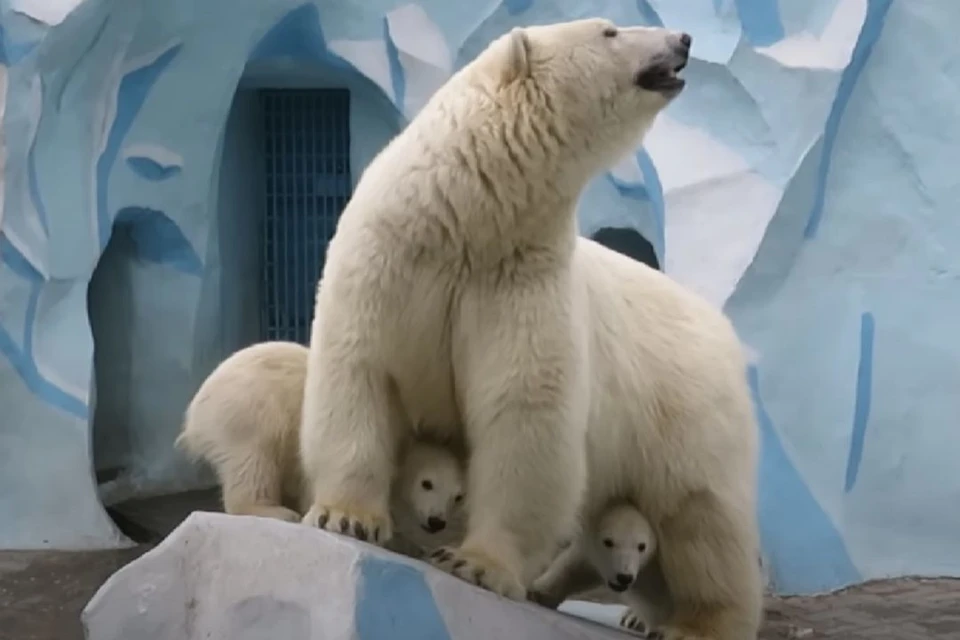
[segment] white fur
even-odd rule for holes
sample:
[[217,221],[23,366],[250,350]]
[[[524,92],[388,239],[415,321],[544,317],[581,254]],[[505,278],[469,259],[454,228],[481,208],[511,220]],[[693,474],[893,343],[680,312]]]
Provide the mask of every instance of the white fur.
[[629,607],[621,619],[621,626],[642,633],[656,628],[669,617],[672,610],[668,589],[657,556],[657,539],[651,524],[634,505],[619,501],[601,512],[598,520],[584,524],[581,537],[563,552],[556,562],[534,583],[532,599],[554,609],[570,596],[603,584],[618,594]]
[[603,19],[517,29],[497,40],[447,82],[402,133],[367,167],[332,239],[317,296],[302,427],[302,453],[314,500],[303,521],[328,528],[343,518],[365,530],[391,527],[388,502],[398,443],[419,424],[461,425],[468,449],[468,528],[462,546],[438,552],[433,562],[457,575],[512,598],[520,598],[554,555],[559,542],[616,497],[642,504],[661,544],[660,558],[676,611],[661,630],[667,638],[748,639],[758,632],[760,600],[755,514],[756,433],[738,338],[723,315],[667,277],[576,235],[574,209],[585,183],[634,147],[671,96],[638,87],[637,79],[676,64],[679,35],[662,29],[616,29]]
[[639,574],[656,555],[657,540],[651,525],[636,508],[628,504],[624,503],[613,506],[603,513],[595,525],[587,527],[584,546],[587,558],[605,583],[616,592],[621,593],[631,586]]
[[590,481],[584,508],[584,522],[596,521],[611,501],[622,500],[641,506],[658,539],[658,558],[674,609],[661,632],[667,640],[686,638],[742,640],[756,637],[761,620],[762,592],[758,562],[759,536],[756,517],[758,434],[740,341],[728,319],[703,299],[660,272],[587,239],[578,240],[577,264],[587,283],[593,320],[591,359],[593,382],[588,450]]
[[[426,551],[442,545],[447,545],[462,541],[465,532],[464,503],[465,496],[464,471],[460,460],[446,447],[423,441],[415,441],[407,450],[401,464],[399,476],[393,487],[394,498],[391,513],[398,535],[386,545],[409,555],[420,556]],[[408,544],[404,547],[395,546],[398,537],[404,538]]]
[[[590,476],[583,514],[585,526],[599,521],[610,504],[620,501],[641,505],[659,543],[657,558],[673,609],[660,631],[666,639],[742,640],[756,637],[763,609],[756,514],[758,434],[745,374],[745,361],[737,336],[726,317],[698,296],[657,271],[585,238],[578,240],[577,265],[586,280],[593,321],[590,364],[593,375],[590,427],[587,442]],[[573,547],[560,556],[534,588],[547,592],[536,597],[546,604],[558,603],[596,578],[583,550]]]
[[583,283],[572,264],[576,238],[575,205],[584,186],[595,174],[635,146],[669,98],[637,87],[635,77],[669,53],[677,36],[663,29],[625,28],[613,39],[603,34],[614,25],[602,19],[517,29],[500,38],[441,87],[415,119],[366,168],[331,240],[317,298],[302,429],[303,456],[315,500],[304,522],[329,525],[344,516],[366,528],[388,528],[389,478],[396,462],[396,442],[417,424],[462,425],[470,451],[467,537],[462,546],[435,559],[438,564],[499,593],[519,599],[552,556],[559,538],[574,528],[586,477],[583,443],[589,409],[588,324]]
[[[206,460],[214,468],[222,488],[226,513],[269,517],[298,523],[310,502],[299,459],[299,431],[308,349],[299,344],[287,342],[265,342],[237,351],[221,363],[205,380],[188,406],[182,432],[175,443],[193,458]],[[413,555],[426,548],[447,544],[462,538],[464,524],[461,506],[464,488],[464,474],[461,463],[452,450],[429,442],[413,440],[405,451],[394,486],[391,508],[403,534],[395,549]],[[427,531],[430,518],[442,520],[445,527],[432,533]],[[424,488],[423,481],[429,481],[430,489]]]

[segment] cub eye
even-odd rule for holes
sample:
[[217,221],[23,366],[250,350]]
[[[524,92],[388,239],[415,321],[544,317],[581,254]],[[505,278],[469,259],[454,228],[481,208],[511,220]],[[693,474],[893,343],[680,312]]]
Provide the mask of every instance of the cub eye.
[[641,553],[645,551],[647,547],[648,546],[644,543],[640,543],[638,546],[638,549]]
[[427,491],[429,491],[433,489],[433,483],[429,480],[423,480],[421,483],[422,488]]
[[615,38],[618,34],[618,29],[614,27],[609,27],[604,29],[603,33],[604,37],[609,38]]
[[612,540],[613,539],[607,538],[603,540],[603,545],[608,548],[613,548],[614,544]]
[[458,504],[462,502],[464,496],[461,494],[455,495],[454,502]]

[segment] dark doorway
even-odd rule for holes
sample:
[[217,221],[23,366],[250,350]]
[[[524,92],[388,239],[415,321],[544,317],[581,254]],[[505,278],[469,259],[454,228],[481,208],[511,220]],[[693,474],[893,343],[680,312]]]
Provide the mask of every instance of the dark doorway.
[[261,337],[265,340],[287,340],[306,344],[309,340],[316,286],[325,259],[326,245],[334,233],[338,219],[352,192],[350,160],[350,92],[345,89],[270,89],[259,92],[264,125],[265,199],[262,231],[261,292]]
[[592,235],[593,240],[609,248],[645,264],[657,270],[661,270],[659,262],[652,244],[637,231],[630,228],[604,227]]

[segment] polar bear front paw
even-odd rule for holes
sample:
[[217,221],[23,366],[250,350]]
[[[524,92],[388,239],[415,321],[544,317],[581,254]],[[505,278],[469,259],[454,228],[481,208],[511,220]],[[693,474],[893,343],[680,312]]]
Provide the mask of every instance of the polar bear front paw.
[[382,545],[392,538],[392,523],[389,515],[382,515],[373,513],[318,505],[314,505],[302,519],[302,523],[314,527],[355,538],[361,541]]
[[517,578],[500,563],[483,553],[460,548],[442,547],[431,553],[429,560],[434,566],[463,580],[513,600],[522,601],[526,600],[526,591]]

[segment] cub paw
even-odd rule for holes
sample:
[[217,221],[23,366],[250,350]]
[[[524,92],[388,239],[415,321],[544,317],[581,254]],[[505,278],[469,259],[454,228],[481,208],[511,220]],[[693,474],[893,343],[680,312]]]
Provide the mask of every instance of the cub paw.
[[703,636],[691,633],[678,629],[670,627],[660,627],[647,632],[644,637],[648,640],[706,640]]
[[389,516],[359,511],[349,511],[333,507],[314,505],[301,520],[303,524],[343,535],[349,536],[361,541],[382,545],[392,538],[392,523]]
[[628,609],[623,615],[620,620],[620,626],[636,633],[646,638],[655,638],[649,632],[648,625],[645,619],[635,611]]
[[461,548],[441,547],[433,552],[429,558],[430,563],[442,570],[468,582],[507,598],[518,601],[525,601],[526,591],[514,574],[501,564],[482,552],[465,550]]
[[547,593],[534,590],[528,591],[527,599],[532,602],[544,607],[555,610],[562,604],[563,599]]
[[249,515],[279,520],[287,522],[296,523],[301,521],[301,517],[299,513],[290,509],[280,506],[258,506],[248,510]]

